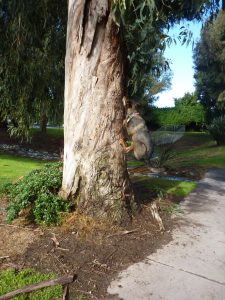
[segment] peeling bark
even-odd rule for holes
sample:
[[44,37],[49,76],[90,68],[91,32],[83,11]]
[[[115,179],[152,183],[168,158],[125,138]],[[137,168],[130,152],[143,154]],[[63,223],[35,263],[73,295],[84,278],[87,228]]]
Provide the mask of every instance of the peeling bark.
[[66,70],[65,77],[64,147],[64,165],[62,191],[64,198],[73,198],[79,211],[94,216],[118,222],[128,219],[135,206],[133,193],[129,179],[123,150],[119,143],[122,136],[122,130],[124,115],[122,99],[124,92],[123,69],[123,60],[120,37],[116,26],[113,22],[110,14],[107,0],[69,0],[69,13],[67,36]]

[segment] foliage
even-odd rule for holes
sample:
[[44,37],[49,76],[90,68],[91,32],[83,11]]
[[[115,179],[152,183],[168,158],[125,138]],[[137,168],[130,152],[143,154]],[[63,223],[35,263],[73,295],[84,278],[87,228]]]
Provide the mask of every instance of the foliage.
[[[42,274],[31,269],[25,269],[19,272],[13,269],[9,269],[0,272],[0,295],[2,295],[24,286],[32,284],[37,283],[50,279],[56,278],[56,275],[52,273],[46,274]],[[34,292],[29,294],[29,299],[32,300],[52,300],[62,296],[63,292],[61,286],[56,286],[54,287],[50,287],[40,290]],[[24,299],[28,299],[27,295],[21,295],[13,299],[18,299],[22,300]]]
[[219,14],[213,20],[209,19],[206,22],[203,29],[202,29],[200,41],[197,44],[194,51],[195,73],[196,85],[199,97],[207,112],[207,118],[209,122],[214,118],[219,115],[224,113],[225,109],[225,79],[224,75],[225,61],[225,50],[224,46],[225,38],[225,11],[221,10]]
[[[148,93],[152,85],[149,77],[157,78],[166,70],[168,70],[168,62],[163,58],[162,54],[165,49],[166,45],[170,44],[172,40],[164,31],[169,29],[174,24],[184,19],[190,20],[195,18],[199,20],[209,9],[214,9],[219,5],[219,1],[183,1],[177,0],[173,1],[165,0],[148,0],[144,1],[132,0],[114,0],[112,7],[112,15],[115,22],[121,29],[121,33],[124,39],[128,60],[128,69],[127,80],[130,94],[135,95],[141,91],[142,95]],[[190,41],[191,35],[185,28],[182,28],[178,38],[184,43]]]
[[21,180],[14,184],[10,185],[6,188],[7,196],[9,200],[9,204],[7,210],[7,220],[10,222],[17,217],[22,210],[27,209],[28,211],[28,217],[34,220],[38,224],[42,223],[47,225],[54,224],[59,222],[61,213],[68,210],[68,204],[61,198],[57,195],[59,190],[61,186],[62,176],[62,163],[54,163],[45,166],[41,169],[33,171],[28,175]]
[[182,97],[175,100],[175,108],[154,108],[153,113],[153,122],[159,126],[170,125],[180,125],[180,124],[184,125],[189,129],[200,129],[203,124],[204,126],[205,120],[205,115],[203,106],[198,102],[196,94],[187,93]]
[[175,107],[177,111],[177,112],[180,116],[181,123],[187,126],[192,126],[199,127],[204,124],[205,120],[205,115],[203,107],[199,102],[196,93],[190,94],[192,93],[184,93],[186,94],[182,97],[177,99],[175,99]]
[[[28,1],[0,0],[0,7],[0,90],[1,94],[0,103],[0,118],[5,120],[10,118],[11,122],[9,129],[13,135],[28,135],[28,127],[36,121],[51,119],[60,122],[63,114],[63,98],[64,64],[66,37],[67,1],[52,0]],[[113,0],[111,9],[113,18],[119,27],[124,41],[123,52],[127,58],[126,77],[130,95],[137,99],[143,98],[146,109],[148,103],[152,102],[154,93],[163,90],[168,84],[169,65],[163,56],[164,48],[173,41],[165,32],[175,23],[183,19],[200,19],[209,9],[213,10],[218,7],[220,1],[204,0],[199,1],[177,0],[173,1],[165,0],[147,0],[143,1],[133,0]],[[182,28],[178,38],[183,43],[190,41],[191,35],[186,28]]]
[[54,224],[58,222],[60,218],[60,213],[67,210],[69,208],[68,207],[64,201],[59,197],[47,191],[42,190],[35,201],[35,204],[33,210],[34,217],[35,221],[38,225],[43,223],[47,225]]
[[45,117],[62,122],[64,70],[66,19],[67,14],[66,1],[41,0],[29,1],[0,0],[0,36],[1,40],[0,49],[0,89],[1,93],[0,104],[0,118],[5,120],[9,119],[12,121],[9,128],[10,132],[15,135],[28,135],[29,126],[35,122]]
[[220,117],[213,119],[212,123],[208,126],[208,129],[210,134],[217,143],[218,146],[225,145],[225,116],[220,116]]

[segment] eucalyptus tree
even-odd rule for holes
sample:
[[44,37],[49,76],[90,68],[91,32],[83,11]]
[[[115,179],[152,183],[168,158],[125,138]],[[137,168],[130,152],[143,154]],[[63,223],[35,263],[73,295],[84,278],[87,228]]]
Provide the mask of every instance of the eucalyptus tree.
[[23,134],[27,133],[30,125],[35,121],[43,120],[47,117],[51,119],[62,120],[63,110],[64,73],[65,42],[67,15],[67,5],[65,1],[43,0],[38,1],[18,0],[0,0],[0,36],[1,40],[0,47],[0,109],[1,119],[12,119],[16,125],[11,128],[13,133],[18,134]]
[[154,66],[151,61],[154,54],[165,48],[166,38],[163,29],[167,28],[182,19],[199,19],[209,9],[215,9],[214,5],[218,5],[220,1],[186,1],[176,0],[172,1],[152,0],[116,0],[112,1],[104,0],[68,0],[68,18],[65,75],[64,148],[64,161],[63,180],[61,194],[67,199],[72,197],[78,210],[99,218],[103,218],[118,222],[129,219],[136,207],[133,193],[126,166],[125,156],[119,142],[123,135],[124,109],[122,99],[128,92],[124,86],[129,85],[129,93],[135,93],[139,87],[143,87],[145,76],[151,71],[157,73],[161,66]]

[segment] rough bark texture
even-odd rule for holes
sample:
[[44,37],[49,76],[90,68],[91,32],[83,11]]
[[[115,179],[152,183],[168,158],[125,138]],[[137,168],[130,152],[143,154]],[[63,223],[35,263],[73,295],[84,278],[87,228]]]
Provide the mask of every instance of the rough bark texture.
[[93,216],[116,221],[122,221],[128,218],[134,206],[134,199],[126,167],[126,163],[123,151],[119,141],[122,136],[122,125],[124,117],[122,98],[124,94],[123,85],[123,62],[120,38],[118,33],[118,29],[113,22],[109,13],[108,0],[69,0],[66,64],[64,131],[64,166],[62,192],[65,198],[73,197],[78,210]]

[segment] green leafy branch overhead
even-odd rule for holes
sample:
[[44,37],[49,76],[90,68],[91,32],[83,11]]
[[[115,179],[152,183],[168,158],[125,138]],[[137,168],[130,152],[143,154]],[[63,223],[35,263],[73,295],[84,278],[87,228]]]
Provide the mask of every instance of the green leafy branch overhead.
[[[189,20],[196,19],[200,20],[202,16],[210,11],[216,11],[219,5],[219,1],[183,1],[175,0],[171,1],[155,0],[112,0],[112,15],[113,19],[120,29],[121,34],[124,39],[128,61],[127,65],[127,78],[129,93],[134,96],[140,93],[140,89],[143,95],[146,88],[146,76],[150,76],[158,78],[169,69],[169,64],[163,57],[163,53],[166,47],[171,44],[174,39],[166,34],[164,30],[169,30],[170,27],[184,19]],[[178,39],[182,44],[189,43],[192,37],[190,31],[182,26]]]
[[15,135],[28,134],[29,126],[40,119],[44,113],[51,120],[58,120],[62,121],[63,109],[64,75],[65,40],[66,34],[67,4],[62,2],[49,0],[42,1],[0,0],[0,36],[1,40],[0,49],[0,88],[1,92],[0,103],[0,115],[1,119],[9,119],[13,121],[9,129]]
[[[66,41],[67,1],[55,0],[0,0],[0,118],[13,120],[11,132],[17,134],[28,133],[29,126],[44,114],[52,120],[61,120],[63,112],[64,64]],[[150,97],[155,84],[160,87],[163,74],[169,72],[169,64],[162,55],[166,47],[174,40],[165,33],[174,24],[183,20],[201,19],[204,14],[215,12],[219,6],[219,0],[202,0],[198,1],[178,0],[111,0],[111,15],[117,25],[123,41],[123,53],[126,60],[125,69],[126,83],[128,87],[128,93],[134,98],[140,98],[144,95]],[[188,30],[182,27],[178,39],[183,43],[190,41],[191,36]]]

